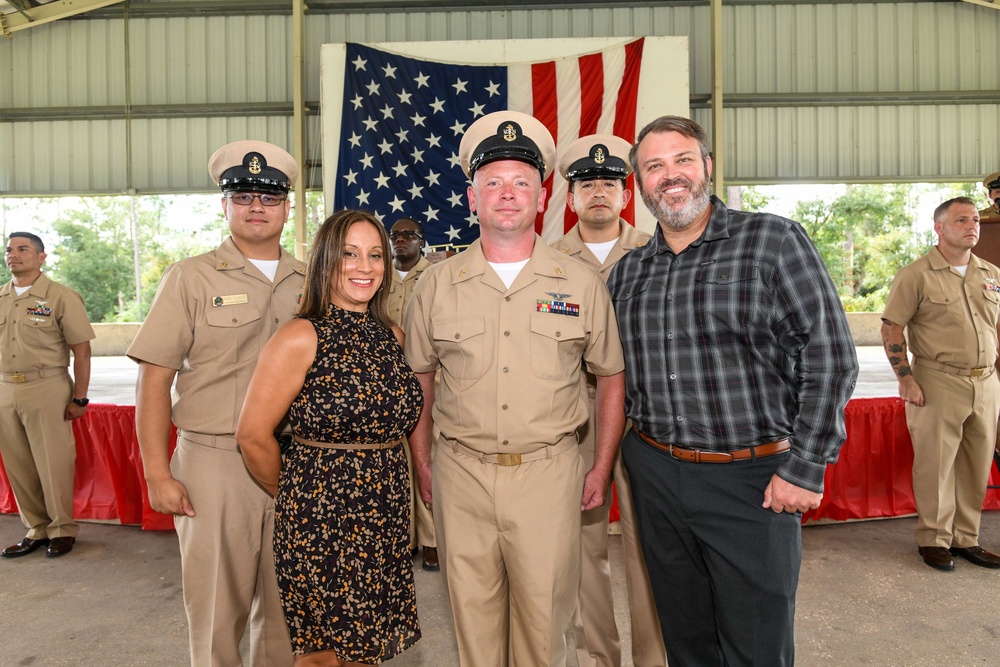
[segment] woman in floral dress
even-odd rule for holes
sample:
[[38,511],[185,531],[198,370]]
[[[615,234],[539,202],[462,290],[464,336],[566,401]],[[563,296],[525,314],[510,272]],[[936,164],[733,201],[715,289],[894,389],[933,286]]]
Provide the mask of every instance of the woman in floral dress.
[[[389,241],[383,224],[371,214],[346,209],[327,219],[315,237],[298,318],[280,328],[261,352],[236,433],[247,467],[265,489],[276,496],[274,547],[278,584],[297,665],[372,665],[394,657],[420,639],[409,547],[409,487],[406,457],[400,441],[417,421],[423,400],[420,386],[402,356],[402,332],[389,321],[385,307],[391,266]],[[280,449],[276,436],[287,414],[294,438]]]

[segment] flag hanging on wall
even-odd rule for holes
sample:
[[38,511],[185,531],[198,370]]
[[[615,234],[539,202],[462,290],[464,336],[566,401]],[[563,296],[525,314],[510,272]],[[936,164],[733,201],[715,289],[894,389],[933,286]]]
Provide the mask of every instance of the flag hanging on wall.
[[[466,192],[469,183],[459,164],[458,147],[465,130],[480,116],[507,108],[532,114],[549,129],[556,141],[557,153],[577,137],[595,133],[614,134],[632,143],[636,133],[636,108],[643,43],[641,39],[594,53],[532,63],[510,63],[501,66],[458,65],[408,57],[354,43],[347,44],[341,132],[333,207],[371,210],[389,227],[400,217],[411,217],[424,225],[427,246],[465,246],[479,237],[478,219],[469,209]],[[555,171],[544,184],[548,193],[547,210],[536,218],[536,230],[549,242],[561,237],[577,220],[565,204],[567,184]],[[632,221],[634,197],[622,217]]]

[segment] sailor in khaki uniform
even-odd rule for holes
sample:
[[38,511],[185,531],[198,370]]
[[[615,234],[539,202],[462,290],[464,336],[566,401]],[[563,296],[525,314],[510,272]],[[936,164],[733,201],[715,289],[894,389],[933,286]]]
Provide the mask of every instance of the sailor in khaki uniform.
[[[260,348],[283,323],[293,318],[304,285],[304,265],[280,247],[280,235],[290,209],[286,194],[298,171],[294,158],[279,147],[260,141],[239,141],[220,148],[209,161],[209,171],[223,191],[222,207],[232,233],[217,250],[176,263],[166,269],[150,312],[127,353],[140,364],[137,386],[137,430],[152,507],[174,515],[181,550],[183,583],[193,666],[227,666],[244,664],[238,648],[248,619],[250,626],[250,665],[269,667],[292,664],[293,657],[276,584],[272,546],[274,501],[248,474],[233,434]],[[180,432],[173,460],[168,460],[168,437],[171,418]],[[170,388],[177,376],[172,411]]]
[[[632,170],[628,157],[632,144],[614,135],[590,135],[573,141],[559,157],[558,171],[569,183],[567,204],[580,221],[552,246],[556,249],[591,265],[605,281],[616,263],[630,250],[644,245],[651,236],[636,229],[619,216],[631,197],[626,180]],[[615,621],[608,550],[608,522],[611,499],[610,493],[604,505],[582,513],[582,553],[579,601],[573,624],[576,650],[580,667],[621,667],[621,645]],[[666,653],[638,536],[627,471],[618,455],[615,461],[613,476],[617,491],[623,542],[624,561],[630,613],[633,664],[637,667],[666,667]],[[588,371],[583,387],[591,414],[580,434],[581,450],[586,466],[592,465],[596,446],[595,397],[597,380]]]
[[997,223],[1000,222],[1000,195],[1000,172],[995,172],[985,177],[983,183],[990,205],[986,208],[979,211],[981,222]]
[[[398,326],[402,326],[403,313],[420,276],[432,264],[422,254],[425,236],[422,225],[415,220],[403,217],[394,222],[389,234],[393,257],[393,273],[388,296],[387,308],[390,319]],[[433,514],[429,505],[420,500],[418,485],[408,441],[404,439],[409,466],[411,493],[410,550],[422,549],[422,570],[435,571],[440,570],[433,523]]]
[[[1000,269],[970,252],[979,240],[980,218],[972,199],[960,197],[943,202],[934,212],[934,227],[939,243],[927,254],[900,270],[893,280],[883,315],[882,336],[889,361],[898,377],[900,397],[905,401],[906,420],[913,446],[913,488],[917,511],[916,543],[926,565],[946,572],[956,569],[952,556],[960,556],[977,565],[1000,569],[1000,557],[979,546],[980,518],[996,440],[997,418],[1000,407],[1000,381],[995,369],[998,359],[998,325],[1000,321]],[[912,363],[907,355],[908,347],[913,353]]]
[[[85,415],[90,375],[91,353],[90,342],[95,336],[79,293],[49,279],[40,271],[46,256],[42,240],[32,233],[16,232],[10,235],[4,258],[13,280],[0,287],[0,450],[24,526],[29,530],[24,540],[1,551],[4,558],[22,557],[45,545],[47,557],[61,557],[72,550],[78,530],[73,514],[76,447],[70,422]],[[68,373],[71,350],[73,354],[75,382]]]
[[[420,280],[404,318],[407,359],[423,385],[426,408],[410,439],[424,501],[434,503],[435,526],[454,619],[462,666],[550,667],[566,665],[565,632],[575,607],[580,565],[580,511],[603,505],[624,420],[623,357],[609,294],[599,276],[588,266],[549,247],[534,231],[535,215],[544,210],[545,194],[542,184],[553,163],[554,144],[546,128],[533,117],[514,111],[486,115],[471,125],[460,143],[460,160],[473,182],[468,191],[470,209],[479,216],[482,237],[466,250],[426,270]],[[580,390],[584,361],[597,378],[597,403],[601,420],[595,464],[588,470],[581,457],[576,433],[588,420],[587,403]],[[430,448],[430,414],[439,430],[431,476]],[[441,369],[436,396],[434,376]]]

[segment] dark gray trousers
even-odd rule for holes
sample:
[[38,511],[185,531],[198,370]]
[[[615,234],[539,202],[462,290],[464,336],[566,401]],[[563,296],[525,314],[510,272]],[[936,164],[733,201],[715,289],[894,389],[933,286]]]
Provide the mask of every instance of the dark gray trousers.
[[794,624],[795,596],[801,562],[801,514],[777,514],[761,506],[764,490],[787,453],[751,461],[716,464],[683,462],[641,440],[630,429],[622,442],[622,456],[631,479],[639,533],[671,667],[768,667],[791,666],[794,662]]

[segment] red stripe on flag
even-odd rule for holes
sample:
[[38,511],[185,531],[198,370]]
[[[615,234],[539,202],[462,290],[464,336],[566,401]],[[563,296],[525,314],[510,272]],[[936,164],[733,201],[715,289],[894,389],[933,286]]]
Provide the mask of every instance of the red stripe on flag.
[[[615,119],[614,134],[625,139],[631,143],[635,140],[637,131],[636,124],[637,100],[644,39],[639,39],[625,46],[626,59],[625,70],[618,96]],[[633,197],[622,212],[622,217],[634,225],[634,216],[635,202],[639,195],[635,182],[635,177],[630,175],[627,185],[633,192]]]
[[[533,111],[532,115],[548,129],[553,138],[558,137],[558,112],[556,66],[554,61],[533,64],[531,68],[532,84]],[[540,234],[543,228],[544,212],[536,214],[535,231]],[[543,185],[548,193],[552,193],[552,183],[555,169]]]
[[579,60],[579,67],[581,86],[581,112],[579,136],[585,136],[596,133],[599,121],[603,110],[604,86],[604,71],[603,58],[601,53],[583,56]]

